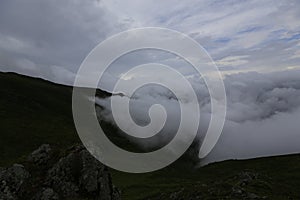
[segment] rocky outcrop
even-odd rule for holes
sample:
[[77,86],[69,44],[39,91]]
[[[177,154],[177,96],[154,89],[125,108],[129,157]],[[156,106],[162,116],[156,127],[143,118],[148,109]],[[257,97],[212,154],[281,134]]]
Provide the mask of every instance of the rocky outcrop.
[[59,199],[59,195],[51,188],[43,188],[42,190],[35,195],[32,199],[33,200],[57,200]]
[[36,165],[43,166],[41,165],[46,165],[50,159],[51,158],[52,150],[49,144],[43,144],[36,150],[31,153],[28,157],[28,161],[31,162]]
[[3,200],[12,200],[17,199],[17,195],[21,193],[21,187],[23,184],[30,176],[29,172],[25,170],[24,166],[19,164],[14,164],[13,166],[5,169],[2,168],[0,172],[0,199]]
[[56,152],[47,144],[41,146],[30,155],[24,165],[26,166],[16,164],[11,167],[4,169],[0,169],[0,200],[28,199],[37,200],[80,199],[103,200],[115,200],[120,199],[119,191],[113,186],[110,174],[106,166],[103,165],[98,161],[82,146],[75,146],[69,149],[63,154],[60,152]]
[[75,146],[72,150],[67,156],[60,159],[48,172],[46,179],[46,184],[50,186],[56,191],[63,197],[76,197],[82,194],[86,194],[94,197],[98,200],[108,200],[115,199],[118,195],[112,184],[110,174],[105,166],[103,165],[93,157],[91,155],[87,150],[80,146]]

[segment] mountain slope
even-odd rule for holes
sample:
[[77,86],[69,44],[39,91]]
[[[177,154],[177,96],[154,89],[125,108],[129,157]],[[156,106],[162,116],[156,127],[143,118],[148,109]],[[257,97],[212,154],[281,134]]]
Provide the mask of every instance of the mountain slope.
[[[180,159],[170,166],[157,172],[142,174],[129,174],[111,170],[114,184],[121,189],[123,199],[246,199],[300,199],[300,155],[290,155],[239,161],[228,161],[211,164],[202,168],[196,168],[188,162],[186,158]],[[12,73],[0,73],[0,91],[1,95],[0,102],[0,166],[8,165],[17,162],[22,162],[23,158],[43,143],[50,143],[63,150],[75,143],[80,143],[73,123],[71,107],[72,87],[51,83],[42,79],[32,78]],[[129,141],[122,139],[115,133],[116,129],[107,123],[106,128],[111,132],[116,142],[124,146],[132,147]],[[111,94],[101,91],[97,91],[97,96],[106,97]]]
[[0,103],[0,127],[1,131],[0,138],[0,157],[1,155],[0,165],[4,164],[29,153],[43,143],[55,143],[61,145],[72,144],[78,140],[72,119],[71,104],[70,105],[72,91],[71,87],[64,86],[56,84],[37,78],[32,78],[11,73],[0,73],[0,92],[1,96]]
[[166,168],[155,172],[144,174],[130,174],[114,171],[112,172],[113,176],[114,184],[121,190],[123,199],[133,200],[136,199],[190,199],[194,200],[198,199],[202,200],[207,199],[213,200],[218,199],[269,199],[273,200],[300,199],[300,155],[288,155],[281,156],[243,160],[230,160],[217,163],[213,163],[201,168],[195,168],[189,167],[177,162]]

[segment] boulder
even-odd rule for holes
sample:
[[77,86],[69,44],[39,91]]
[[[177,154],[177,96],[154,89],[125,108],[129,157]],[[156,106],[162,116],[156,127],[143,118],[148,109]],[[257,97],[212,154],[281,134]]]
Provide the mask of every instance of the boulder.
[[38,149],[34,151],[29,155],[27,159],[28,161],[33,163],[37,165],[46,165],[50,159],[51,155],[50,153],[52,149],[51,148],[49,144],[42,144]]
[[20,194],[21,187],[23,184],[30,176],[29,172],[25,169],[23,165],[18,164],[14,164],[12,167],[6,168],[2,168],[0,172],[0,200],[12,200],[17,199],[19,194]]
[[57,193],[51,188],[43,188],[42,190],[35,195],[32,199],[33,200],[59,200],[59,197]]
[[117,190],[113,187],[110,174],[107,168],[92,156],[84,147],[75,146],[68,155],[60,159],[48,172],[46,180],[46,184],[52,187],[56,191],[63,197],[77,197],[82,195],[80,194],[85,194],[88,196],[95,197],[94,199],[104,200],[108,200],[117,199],[119,195]]
[[[94,158],[83,146],[79,145],[74,146],[66,151],[53,151],[50,145],[44,144],[30,154],[27,159],[24,165],[16,164],[8,168],[0,168],[0,200],[16,200],[20,199],[43,200],[79,199],[92,200],[116,200],[120,199],[120,194],[117,188],[112,183],[111,176],[107,167]],[[60,152],[56,154],[53,152]]]

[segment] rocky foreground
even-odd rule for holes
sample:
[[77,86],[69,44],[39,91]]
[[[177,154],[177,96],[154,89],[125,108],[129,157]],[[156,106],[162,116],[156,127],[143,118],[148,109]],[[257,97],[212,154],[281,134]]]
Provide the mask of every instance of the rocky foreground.
[[94,158],[90,154],[82,145],[74,146],[63,153],[52,149],[50,145],[44,144],[32,153],[23,164],[14,164],[13,166],[6,168],[0,168],[0,200],[16,200],[20,199],[37,200],[81,199],[94,200],[115,200],[120,199],[120,194],[117,188],[112,183],[110,174],[107,168]]

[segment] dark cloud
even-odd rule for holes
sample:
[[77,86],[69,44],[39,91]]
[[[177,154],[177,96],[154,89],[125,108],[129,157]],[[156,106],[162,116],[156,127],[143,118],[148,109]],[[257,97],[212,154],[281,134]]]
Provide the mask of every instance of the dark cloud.
[[[53,0],[55,1],[40,1],[36,0],[22,1],[15,1],[5,0],[0,2],[0,22],[1,26],[0,33],[0,51],[6,58],[0,60],[0,65],[9,70],[24,73],[26,70],[15,64],[16,60],[25,59],[37,65],[40,70],[40,76],[57,81],[65,81],[62,79],[58,79],[47,72],[51,66],[60,66],[71,72],[76,72],[81,62],[92,48],[109,35],[123,28],[117,17],[112,14],[104,7],[99,2],[90,0],[86,1],[71,0],[63,1]],[[28,63],[24,62],[25,68]]]

